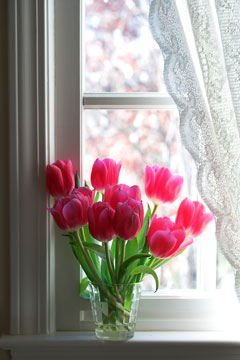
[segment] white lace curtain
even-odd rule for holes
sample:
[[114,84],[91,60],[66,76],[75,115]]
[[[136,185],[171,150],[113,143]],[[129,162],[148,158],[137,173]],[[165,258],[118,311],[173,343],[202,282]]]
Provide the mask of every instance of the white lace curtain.
[[180,130],[183,143],[194,158],[198,171],[198,189],[203,199],[216,218],[217,238],[223,253],[235,270],[235,286],[237,294],[240,301],[240,4],[239,0],[152,0],[150,8],[150,24],[154,38],[158,43],[163,53],[165,66],[164,71],[165,82],[169,93],[177,104],[180,116]]

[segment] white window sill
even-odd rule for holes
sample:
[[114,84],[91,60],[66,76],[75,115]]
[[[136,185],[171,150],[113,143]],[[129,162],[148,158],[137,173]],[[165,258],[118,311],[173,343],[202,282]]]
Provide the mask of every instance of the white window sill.
[[240,358],[240,332],[152,332],[136,332],[134,338],[126,342],[103,342],[96,339],[94,333],[57,333],[56,335],[34,336],[3,336],[0,340],[0,348],[11,350],[12,360],[43,360],[57,359],[62,360],[89,359],[112,359],[116,360],[121,359],[133,359],[144,360],[153,358],[167,360],[179,358],[185,360],[200,359],[235,360]]

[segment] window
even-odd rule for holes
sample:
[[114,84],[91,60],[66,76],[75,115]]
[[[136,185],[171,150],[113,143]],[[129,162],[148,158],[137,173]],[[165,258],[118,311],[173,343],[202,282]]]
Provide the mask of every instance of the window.
[[[185,193],[197,191],[192,174],[194,167],[185,167],[183,154],[178,127],[179,120],[177,111],[166,91],[163,78],[163,61],[160,49],[153,39],[149,27],[148,20],[149,2],[145,0],[140,2],[128,1],[103,1],[85,0],[85,87],[87,92],[84,96],[85,154],[84,152],[85,179],[89,181],[91,166],[95,158],[112,157],[123,162],[120,182],[126,182],[131,185],[139,184],[144,196],[144,169],[146,165],[162,164],[171,168],[173,172],[184,174],[187,181],[185,188]],[[196,247],[191,247],[187,253],[159,269],[161,280],[161,287],[180,288],[196,288],[197,284],[196,273],[197,251]],[[151,290],[154,286],[151,276],[146,276],[144,280],[144,288]],[[174,206],[164,206],[162,215],[170,216]],[[135,109],[129,109],[126,99],[135,103]],[[115,95],[115,105],[110,108],[111,95]],[[104,98],[105,104],[100,106],[99,97]],[[153,97],[156,102],[155,109],[151,108]],[[141,97],[145,99],[145,105],[141,105]],[[88,104],[89,97],[93,102]]]
[[[172,101],[168,96],[156,93],[129,93],[125,95],[114,94],[84,93],[82,73],[84,73],[83,52],[84,36],[82,27],[84,16],[83,2],[78,0],[69,1],[59,0],[55,2],[46,0],[42,2],[31,2],[26,12],[23,4],[16,1],[10,4],[10,35],[12,71],[10,81],[11,107],[11,203],[12,209],[11,264],[11,328],[12,333],[44,333],[65,330],[86,330],[91,328],[90,308],[88,302],[79,298],[79,265],[73,262],[72,251],[46,215],[44,172],[46,164],[57,158],[71,158],[75,168],[82,174],[84,148],[83,139],[85,120],[97,123],[99,117],[106,120],[106,111],[110,112],[113,119],[119,118],[122,124],[126,116],[134,115],[137,108],[139,118],[135,121],[140,123],[148,110],[153,123],[156,112],[170,111],[172,118],[174,109]],[[165,292],[161,295],[144,296],[141,303],[138,329],[175,330],[211,329],[216,327],[213,317],[218,315],[217,311],[213,312],[214,300],[205,294],[187,292],[183,294]],[[215,272],[209,274],[215,247],[210,251],[208,242],[202,241],[197,257],[204,259],[205,265],[200,268],[199,282],[202,291],[213,287]],[[146,74],[140,74],[141,82],[147,79]],[[98,116],[84,115],[97,111]]]

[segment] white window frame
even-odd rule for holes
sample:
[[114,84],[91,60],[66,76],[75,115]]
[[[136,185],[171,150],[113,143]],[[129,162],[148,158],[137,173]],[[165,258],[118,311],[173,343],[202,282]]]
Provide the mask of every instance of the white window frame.
[[[48,334],[58,331],[75,331],[93,329],[90,312],[90,306],[87,301],[79,298],[79,266],[73,259],[69,246],[61,237],[46,211],[46,203],[50,204],[50,199],[46,197],[45,180],[44,174],[46,165],[56,159],[72,159],[74,168],[79,171],[82,179],[82,167],[84,109],[103,108],[113,109],[120,108],[163,108],[168,109],[174,106],[171,99],[157,94],[84,94],[82,75],[84,70],[83,55],[83,32],[81,26],[84,14],[82,0],[9,0],[9,58],[10,78],[9,83],[10,97],[10,180],[11,196],[10,200],[11,214],[11,334]],[[202,271],[201,275],[202,288],[202,292],[190,291],[184,294],[170,293],[149,297],[145,296],[141,301],[137,330],[219,330],[218,316],[222,311],[214,290],[210,293],[204,290],[213,290],[214,277],[209,278],[207,271]],[[210,266],[212,260],[209,249],[204,243],[199,256],[205,256],[206,266]]]

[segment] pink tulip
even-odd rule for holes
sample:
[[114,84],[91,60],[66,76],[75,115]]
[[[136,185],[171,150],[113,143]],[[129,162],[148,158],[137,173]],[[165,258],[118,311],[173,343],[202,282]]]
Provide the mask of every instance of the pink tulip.
[[181,203],[178,209],[176,220],[176,224],[181,224],[185,229],[187,236],[191,236],[195,237],[201,234],[206,228],[209,222],[213,221],[213,214],[205,212],[205,208],[203,204],[197,201],[192,201],[186,197]]
[[90,206],[93,204],[95,195],[95,190],[90,190],[89,188],[85,187],[78,187],[80,188],[75,188],[69,195],[76,197],[80,196],[81,199],[82,195],[87,197],[89,198]]
[[55,221],[59,228],[65,231],[74,231],[87,224],[88,220],[87,216],[88,208],[92,205],[93,201],[93,195],[89,193],[92,191],[88,189],[86,189],[90,192],[86,195],[84,194],[86,188],[80,188],[75,190],[66,197],[59,198],[55,203],[53,208],[48,209],[52,215]]
[[113,225],[116,235],[125,240],[132,239],[136,237],[142,227],[143,221],[144,212],[142,202],[134,199],[129,199],[123,203],[119,202],[117,203],[116,208]]
[[145,192],[148,197],[157,206],[160,202],[164,203],[168,202],[171,203],[176,200],[179,195],[182,188],[183,182],[183,177],[178,175],[173,175],[169,169],[165,167],[161,167],[157,165],[152,166],[154,167],[146,166],[145,172]]
[[175,256],[183,250],[193,242],[193,238],[186,238],[184,228],[180,225],[174,223],[167,217],[162,217],[158,218],[154,215],[151,222],[149,229],[147,233],[147,239],[149,246],[150,251],[155,257],[160,258],[170,258]]
[[112,240],[115,235],[113,227],[113,223],[114,211],[109,204],[110,203],[104,202],[98,202],[88,209],[88,211],[89,233],[96,239],[100,241],[106,242]]
[[129,187],[128,185],[122,184],[118,184],[120,185],[115,185],[113,186],[107,185],[105,189],[105,201],[110,203],[111,207],[115,210],[118,202],[124,202],[129,199],[141,200],[141,193],[140,188],[136,185]]
[[91,175],[91,183],[94,188],[95,189],[101,192],[103,192],[107,184],[108,185],[115,185],[118,183],[120,168],[121,170],[121,162],[117,163],[113,160],[108,158],[103,160],[97,159],[96,159],[93,165]]
[[72,162],[69,160],[57,160],[56,162],[52,164],[47,166],[46,171],[46,180],[47,188],[50,194],[54,197],[59,197],[67,195],[69,192],[73,190],[75,184],[74,180],[74,176],[72,166]]

